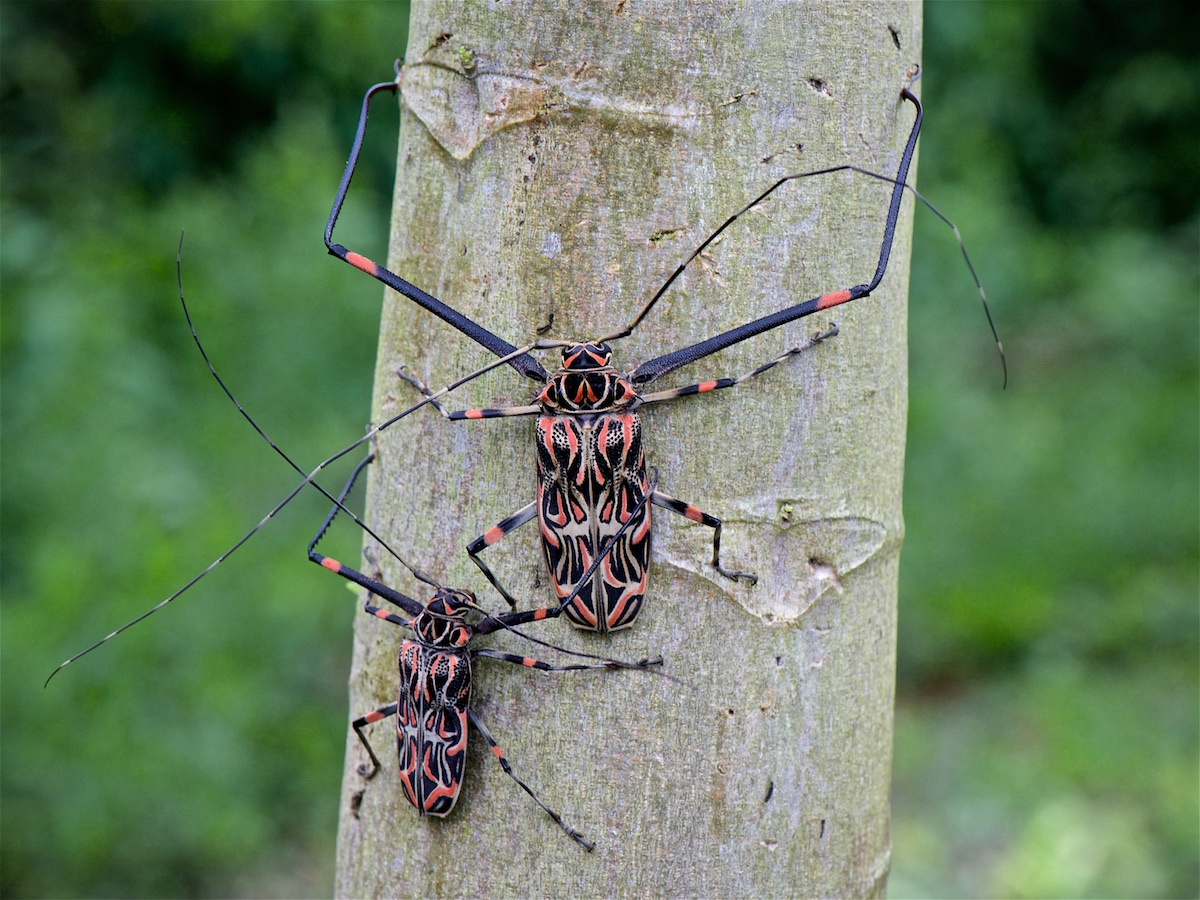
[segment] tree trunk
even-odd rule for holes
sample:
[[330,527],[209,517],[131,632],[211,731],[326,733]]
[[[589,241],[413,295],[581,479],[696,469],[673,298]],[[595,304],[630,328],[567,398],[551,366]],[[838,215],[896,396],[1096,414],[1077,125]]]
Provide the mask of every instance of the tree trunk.
[[[475,666],[475,707],[524,781],[598,846],[584,854],[508,779],[475,733],[461,798],[448,819],[421,819],[404,800],[395,771],[394,719],[371,732],[386,768],[368,784],[354,770],[364,757],[351,732],[343,792],[337,890],[340,895],[882,896],[889,864],[889,806],[897,576],[906,402],[906,298],[912,203],[906,199],[887,276],[872,297],[759,336],[663,379],[674,385],[746,372],[836,320],[842,334],[734,390],[649,406],[643,414],[648,462],[660,472],[660,488],[725,520],[721,560],[761,576],[756,586],[731,582],[712,570],[710,529],[657,509],[647,606],[633,628],[605,639],[551,621],[528,629],[543,640],[628,659],[662,652],[670,679],[640,672],[542,674],[482,658]],[[920,52],[920,5],[658,2],[461,4],[439,0],[412,6],[389,267],[516,345],[553,320],[547,338],[592,338],[623,325],[713,227],[783,174],[847,162],[892,175],[914,116],[898,90]],[[637,332],[614,345],[614,366],[630,372],[639,362],[817,295],[871,280],[882,235],[890,185],[845,173],[792,182],[740,221],[676,283]],[[383,433],[368,496],[372,518],[411,561],[496,609],[503,605],[461,550],[468,541],[535,498],[531,418],[450,423],[430,410]],[[394,371],[405,364],[436,388],[494,358],[440,320],[389,292],[383,314],[374,413],[377,422],[415,402]],[[399,629],[359,617],[350,711],[356,716],[395,698]],[[535,523],[486,551],[497,576],[529,607],[552,602]],[[450,397],[452,408],[528,404],[537,387],[505,366]],[[410,593],[426,590],[383,559],[385,580]],[[483,641],[531,656],[543,651],[501,634]]]

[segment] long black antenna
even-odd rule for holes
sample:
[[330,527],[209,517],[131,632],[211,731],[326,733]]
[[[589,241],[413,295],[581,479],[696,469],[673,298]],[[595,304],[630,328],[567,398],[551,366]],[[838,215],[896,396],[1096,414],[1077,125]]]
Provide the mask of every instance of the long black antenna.
[[971,262],[958,228],[922,195],[905,182],[923,119],[922,105],[909,88],[919,75],[919,69],[915,68],[908,73],[899,96],[915,105],[916,116],[895,177],[889,177],[849,164],[784,176],[727,219],[698,246],[676,269],[627,326],[601,339],[608,341],[628,336],[646,316],[686,267],[738,218],[765,200],[782,185],[795,180],[843,171],[858,173],[893,185],[877,267],[870,282],[827,294],[766,316],[706,340],[644,362],[630,376],[636,385],[644,385],[673,370],[761,333],[805,316],[870,295],[880,283],[886,271],[904,189],[908,190],[952,230],[977,289],[999,354],[1006,387],[1007,369],[1003,348],[994,324],[983,287]]
[[[306,476],[305,470],[293,461],[263,430],[244,408],[234,395],[215,369],[200,339],[191,317],[184,295],[182,280],[181,257],[184,236],[182,232],[177,253],[177,280],[180,302],[193,340],[210,373],[241,415],[270,447],[302,477]],[[344,512],[396,559],[417,579],[435,588],[443,588],[439,582],[410,564],[352,511],[343,506],[341,500],[332,495],[316,481],[312,481],[311,485]]]

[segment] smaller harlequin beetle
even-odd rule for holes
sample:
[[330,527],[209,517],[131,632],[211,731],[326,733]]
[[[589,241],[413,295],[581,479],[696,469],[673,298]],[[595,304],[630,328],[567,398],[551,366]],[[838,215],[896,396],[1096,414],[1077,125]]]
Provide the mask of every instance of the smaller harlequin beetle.
[[[371,453],[358,465],[309,547],[309,559],[368,590],[365,609],[370,615],[411,630],[413,635],[403,639],[399,654],[400,685],[398,699],[355,720],[352,725],[372,763],[359,767],[359,773],[370,780],[382,766],[363,730],[366,726],[396,715],[400,781],[406,797],[420,815],[446,816],[453,810],[461,790],[470,721],[477,728],[504,770],[573,840],[589,851],[595,846],[567,824],[515,774],[500,747],[471,706],[473,658],[485,657],[545,671],[574,671],[623,668],[644,669],[662,664],[661,656],[632,663],[586,655],[594,662],[559,665],[490,649],[470,647],[474,637],[560,614],[564,606],[487,616],[473,625],[466,614],[480,610],[471,592],[438,586],[435,596],[425,605],[315,550],[317,544],[332,523],[360,472],[375,458]],[[410,620],[372,604],[371,598],[376,594],[413,616]],[[586,572],[585,584],[600,566],[616,540],[614,536]]]
[[[445,816],[452,810],[460,790],[468,719],[474,722],[505,770],[538,803],[571,838],[590,851],[594,846],[569,827],[516,776],[493,737],[470,707],[471,658],[483,656],[548,671],[627,668],[648,669],[662,664],[661,657],[630,663],[554,648],[573,655],[592,659],[592,663],[557,666],[526,657],[470,646],[472,637],[561,614],[563,606],[485,617],[472,625],[465,617],[472,610],[481,612],[471,592],[446,589],[399,557],[372,529],[342,505],[348,492],[373,455],[358,464],[340,497],[336,498],[314,480],[325,468],[391,424],[431,401],[425,399],[368,432],[363,438],[323,462],[244,535],[201,572],[161,602],[61,664],[49,676],[47,683],[58,671],[169,604],[232,555],[308,485],[334,502],[334,507],[309,546],[310,559],[397,605],[413,616],[411,621],[374,606],[368,597],[365,609],[374,616],[413,629],[414,638],[406,640],[400,656],[404,687],[397,702],[380,708],[352,723],[373,764],[359,769],[369,779],[379,770],[379,761],[363,733],[364,726],[400,713],[399,738],[402,763],[401,776],[407,798],[421,814]],[[319,553],[314,548],[339,511],[343,511],[411,571],[416,578],[437,588],[434,598],[424,605]],[[180,263],[180,301],[197,347],[215,380],[247,421],[290,466],[303,474],[303,470],[262,431],[216,372],[193,325],[182,290]],[[587,573],[589,579],[609,553],[610,542]],[[447,391],[479,374],[474,372],[448,387]],[[544,643],[524,634],[527,640]]]

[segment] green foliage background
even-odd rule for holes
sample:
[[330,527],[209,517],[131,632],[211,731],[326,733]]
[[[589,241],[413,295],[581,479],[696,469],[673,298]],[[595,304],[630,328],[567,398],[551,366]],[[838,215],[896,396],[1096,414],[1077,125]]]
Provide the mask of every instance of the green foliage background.
[[[304,560],[303,548],[325,504],[305,497],[184,600],[40,689],[53,664],[165,596],[215,557],[294,483],[218,392],[191,344],[174,295],[174,247],[185,227],[184,286],[213,360],[267,432],[309,465],[360,431],[367,417],[380,288],[326,256],[319,240],[366,84],[389,78],[406,16],[389,3],[5,3],[0,6],[0,272],[3,381],[0,890],[6,896],[321,895],[330,893],[353,598]],[[919,186],[962,227],[992,300],[1009,355],[1012,385],[1002,393],[978,312],[961,293],[961,263],[943,227],[919,212],[911,298],[911,400],[896,751],[893,896],[1195,896],[1200,890],[1198,681],[1200,219],[1197,206],[1198,14],[1183,4],[927,4]],[[341,226],[345,244],[382,254],[393,165],[384,140],[366,163]],[[341,553],[354,554],[358,535],[344,533]]]

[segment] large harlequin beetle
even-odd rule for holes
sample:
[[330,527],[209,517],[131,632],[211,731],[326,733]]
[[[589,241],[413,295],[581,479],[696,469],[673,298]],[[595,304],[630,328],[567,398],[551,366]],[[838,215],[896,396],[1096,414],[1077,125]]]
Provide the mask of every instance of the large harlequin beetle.
[[[467,553],[511,605],[516,603],[478,554],[521,525],[538,517],[544,553],[558,597],[567,604],[566,617],[577,628],[605,633],[631,626],[641,611],[648,578],[651,524],[651,503],[714,529],[712,565],[726,578],[756,581],[754,574],[724,568],[720,562],[721,521],[703,510],[649,487],[642,445],[640,420],[634,409],[646,403],[733,385],[837,333],[836,326],[739,379],[726,379],[640,396],[629,381],[610,365],[611,349],[605,342],[563,346],[563,366],[547,381],[534,406],[447,412],[414,376],[406,376],[440,412],[452,420],[538,414],[536,435],[538,480],[537,499],[469,543]],[[590,590],[580,591],[584,573],[600,544],[620,531],[630,535],[617,545]]]
[[[360,472],[375,458],[371,453],[358,465],[309,546],[309,559],[368,590],[364,610],[380,619],[410,629],[414,636],[403,639],[399,655],[400,687],[398,699],[354,720],[353,726],[372,763],[360,767],[358,772],[369,780],[380,770],[380,762],[364,732],[365,727],[396,715],[400,781],[407,799],[421,815],[446,816],[453,810],[461,790],[470,721],[481,734],[505,772],[575,841],[591,852],[594,846],[542,801],[527,784],[514,773],[498,744],[471,706],[472,660],[481,656],[544,671],[573,671],[626,668],[645,669],[662,663],[661,656],[630,663],[591,656],[594,662],[554,665],[529,657],[470,646],[474,637],[559,614],[562,607],[486,616],[474,625],[467,620],[467,613],[479,610],[472,592],[439,586],[435,596],[425,604],[316,551],[316,546],[332,523]],[[409,620],[371,603],[376,594],[413,616]],[[581,587],[592,577],[602,560],[597,558],[589,568]]]
[[[454,420],[537,415],[536,437],[538,480],[536,499],[468,544],[468,554],[510,603],[514,602],[478,554],[521,525],[538,518],[545,558],[559,599],[574,593],[600,542],[631,520],[642,497],[650,500],[589,591],[581,592],[566,610],[569,621],[578,628],[606,632],[631,626],[642,608],[647,579],[652,504],[713,528],[712,566],[726,578],[756,580],[754,575],[722,567],[720,560],[721,521],[710,514],[659,491],[648,492],[637,408],[646,404],[733,387],[837,333],[836,327],[814,333],[802,345],[741,376],[720,378],[653,393],[638,393],[647,385],[673,370],[785,323],[870,295],[885,275],[904,189],[920,128],[923,108],[910,88],[918,70],[913,69],[904,82],[899,96],[916,107],[914,121],[894,179],[847,164],[783,177],[723,223],[686,258],[625,328],[597,340],[573,343],[547,342],[540,347],[562,346],[562,365],[551,374],[534,358],[387,269],[333,241],[333,231],[351,181],[364,138],[370,101],[378,92],[395,92],[403,76],[371,87],[364,98],[356,137],[325,231],[327,250],[423,307],[508,362],[518,372],[543,384],[533,405],[448,412],[435,402],[442,414]],[[737,219],[789,181],[840,171],[852,171],[894,184],[876,270],[869,283],[833,291],[646,362],[624,375],[611,365],[611,342],[630,335],[682,272]],[[958,234],[957,229],[914,190],[915,194]],[[987,312],[983,290],[976,276],[975,281]],[[418,378],[406,377],[424,391]]]

